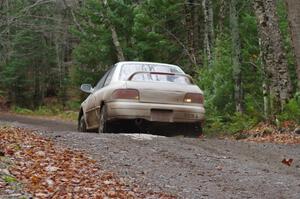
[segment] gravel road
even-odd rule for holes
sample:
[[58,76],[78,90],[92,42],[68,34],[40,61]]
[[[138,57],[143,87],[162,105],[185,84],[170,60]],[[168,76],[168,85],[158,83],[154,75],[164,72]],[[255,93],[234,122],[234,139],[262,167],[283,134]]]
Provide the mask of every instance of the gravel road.
[[[202,198],[277,198],[300,199],[300,145],[261,144],[227,140],[174,137],[168,137],[139,134],[111,134],[81,133],[75,132],[76,127],[75,123],[68,123],[60,121],[40,119],[13,115],[0,112],[0,124],[7,124],[37,130],[41,135],[49,137],[59,144],[84,151],[98,161],[102,168],[115,172],[127,181],[139,184],[142,189],[171,193],[181,198],[195,199]],[[280,162],[285,158],[292,158],[293,162],[290,167]]]

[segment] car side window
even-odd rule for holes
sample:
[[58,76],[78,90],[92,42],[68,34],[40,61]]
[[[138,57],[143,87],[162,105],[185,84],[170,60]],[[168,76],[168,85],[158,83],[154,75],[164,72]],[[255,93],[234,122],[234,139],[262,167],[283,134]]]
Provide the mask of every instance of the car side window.
[[103,87],[107,76],[108,76],[109,72],[110,71],[106,72],[97,84],[94,89],[94,91],[96,91],[102,88]]
[[110,71],[105,81],[104,86],[107,86],[111,81],[116,67],[113,67]]

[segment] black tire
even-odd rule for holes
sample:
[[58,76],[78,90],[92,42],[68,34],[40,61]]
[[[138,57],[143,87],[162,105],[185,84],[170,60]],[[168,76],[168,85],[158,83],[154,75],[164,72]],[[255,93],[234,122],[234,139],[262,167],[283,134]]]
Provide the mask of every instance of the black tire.
[[201,124],[195,123],[197,124],[188,125],[187,130],[187,136],[190,137],[200,137],[203,133],[202,127]]
[[197,124],[199,123],[195,124],[195,128],[194,126],[195,129],[195,133],[197,137],[198,135],[198,137],[203,135],[203,129],[201,125],[202,124]]
[[83,114],[80,118],[80,119],[78,123],[78,131],[81,132],[87,132],[85,120],[85,119]]
[[106,105],[103,105],[100,111],[100,117],[98,132],[99,134],[106,133],[110,133],[111,129],[109,124],[107,120],[107,109]]

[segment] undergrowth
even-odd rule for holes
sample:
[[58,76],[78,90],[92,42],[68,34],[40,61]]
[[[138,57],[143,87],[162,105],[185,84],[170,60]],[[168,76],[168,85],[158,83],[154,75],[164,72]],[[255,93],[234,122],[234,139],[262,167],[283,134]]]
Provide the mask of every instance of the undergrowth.
[[36,116],[55,117],[63,120],[72,121],[76,121],[78,116],[78,111],[73,109],[64,110],[61,106],[57,105],[58,106],[41,106],[36,109],[33,110],[16,106],[12,106],[11,111],[15,113],[25,115]]
[[273,116],[269,116],[269,118],[265,118],[262,113],[260,113],[254,109],[248,109],[244,114],[238,113],[229,114],[219,113],[207,106],[207,113],[206,115],[207,119],[206,124],[204,128],[205,134],[209,136],[228,136],[237,134],[243,131],[249,130],[255,127],[259,123],[263,122],[273,124],[277,126],[277,128],[282,128],[285,121],[292,121],[299,125],[300,125],[300,94],[298,94],[287,103],[284,108],[282,112],[278,114]]
[[280,121],[292,120],[299,124],[300,124],[300,93],[297,93],[294,98],[289,101],[285,106],[283,111],[278,117]]

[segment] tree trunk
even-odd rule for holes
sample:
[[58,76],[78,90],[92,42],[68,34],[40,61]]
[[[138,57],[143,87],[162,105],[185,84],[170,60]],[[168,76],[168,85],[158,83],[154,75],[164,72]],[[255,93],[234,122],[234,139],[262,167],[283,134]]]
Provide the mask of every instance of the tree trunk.
[[286,57],[283,46],[283,39],[279,27],[279,21],[278,16],[276,12],[276,0],[254,0],[253,5],[257,19],[259,36],[261,40],[262,59],[265,64],[265,73],[267,76],[270,88],[271,110],[276,113],[282,110],[286,102],[290,99],[292,90],[291,82]]
[[190,57],[191,63],[193,66],[197,65],[197,62],[195,49],[195,45],[194,24],[195,26],[194,21],[194,4],[193,6],[194,1],[192,0],[187,0],[185,3],[185,23],[187,34],[187,39],[186,41],[188,49],[188,53]]
[[[264,115],[265,119],[267,119],[269,118],[270,110],[270,95],[269,97],[270,89],[269,84],[268,77],[266,73],[266,64],[264,62],[263,55],[263,51],[264,50],[260,49],[260,63],[263,68],[262,70],[263,72],[263,76],[262,89],[263,95],[264,111]],[[261,49],[262,47],[261,38],[260,40],[259,38],[259,45]]]
[[296,61],[296,69],[298,84],[298,91],[300,91],[300,1],[298,0],[286,0],[286,3],[288,11],[288,17],[290,28],[291,35],[292,39],[292,44],[294,49],[294,53]]
[[6,5],[6,24],[7,28],[6,41],[5,48],[6,46],[4,58],[4,63],[7,63],[10,58],[10,57],[12,50],[11,44],[10,31],[9,17],[10,17],[9,15],[10,11],[9,13],[10,7],[9,0],[7,0],[5,1]]
[[55,42],[54,40],[55,45],[56,57],[56,62],[58,69],[59,84],[59,88],[63,87],[62,86],[63,73],[62,70],[63,66],[62,55],[62,51],[61,47],[62,45],[62,41],[61,43],[62,36],[60,32],[60,30],[62,27],[62,17],[60,12],[57,16],[56,14],[57,21],[58,25],[57,23],[56,29],[57,29],[54,36],[55,38]]
[[[112,37],[113,43],[117,53],[118,61],[125,61],[125,57],[123,51],[123,50],[119,41],[119,40],[115,26],[114,26],[110,20],[108,15],[106,15],[107,22],[112,34]],[[112,12],[110,10],[109,4],[108,6],[107,0],[103,0],[104,6],[106,10],[106,14],[108,11],[108,13]]]
[[197,5],[198,1],[200,1],[200,0],[196,0],[195,3],[193,10],[193,24],[194,24],[193,28],[194,34],[193,32],[194,38],[194,42],[195,56],[197,65],[202,65],[202,58],[200,53],[202,48],[201,45],[202,47],[201,38],[200,40],[201,24],[200,26],[201,20],[200,16],[201,8],[198,6]]
[[233,76],[235,84],[234,85],[234,94],[235,102],[236,112],[243,112],[243,104],[242,106],[243,101],[242,82],[241,58],[241,44],[239,32],[238,18],[238,14],[236,9],[237,5],[237,4],[236,0],[231,0],[230,5],[230,24],[232,41],[233,58],[232,56],[233,62]]
[[117,52],[117,56],[119,61],[125,61],[125,57],[121,46],[119,41],[117,33],[115,28],[110,22],[110,26],[109,24],[112,34],[112,36],[113,42]]
[[[6,2],[2,2],[3,5],[1,6],[5,7],[4,10],[6,14],[5,15],[5,21],[7,28],[6,36],[4,37],[3,38],[4,50],[3,48],[4,55],[1,55],[0,58],[0,62],[1,60],[1,56],[3,56],[3,63],[6,64],[9,62],[12,52],[11,38],[10,34],[10,25],[9,20],[10,16],[10,7],[9,0],[4,1]],[[15,104],[16,100],[16,90],[14,89],[9,89],[8,92],[8,101],[12,103],[13,104]],[[3,69],[1,68],[0,68],[1,71]]]
[[225,21],[227,13],[227,8],[228,4],[226,0],[221,0],[219,1],[220,5],[218,17],[218,30],[219,32],[223,32],[224,30],[225,25]]
[[212,1],[210,0],[202,0],[202,4],[204,16],[204,25],[205,23],[204,32],[204,41],[205,53],[207,57],[209,67],[211,67],[213,63],[213,53],[214,35],[214,31],[213,14]]

